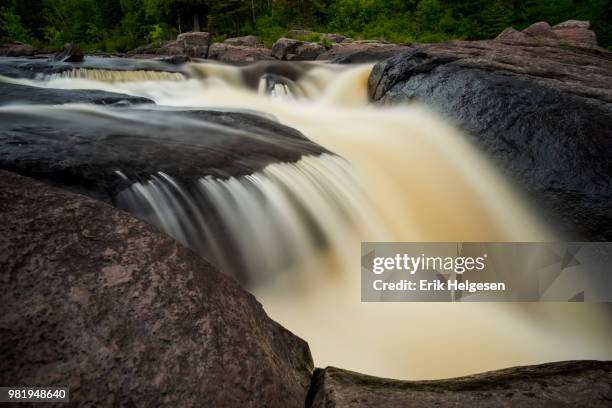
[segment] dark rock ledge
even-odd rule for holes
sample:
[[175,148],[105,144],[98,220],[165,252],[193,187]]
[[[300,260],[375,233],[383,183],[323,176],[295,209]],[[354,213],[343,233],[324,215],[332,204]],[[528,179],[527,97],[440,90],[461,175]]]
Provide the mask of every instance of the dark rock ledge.
[[307,402],[307,408],[357,408],[442,407],[468,407],[473,408],[496,407],[528,408],[539,407],[609,407],[612,401],[612,362],[588,361],[568,361],[563,362],[512,368],[452,379],[429,381],[402,381],[373,377],[332,367],[316,370],[313,377],[313,384]]

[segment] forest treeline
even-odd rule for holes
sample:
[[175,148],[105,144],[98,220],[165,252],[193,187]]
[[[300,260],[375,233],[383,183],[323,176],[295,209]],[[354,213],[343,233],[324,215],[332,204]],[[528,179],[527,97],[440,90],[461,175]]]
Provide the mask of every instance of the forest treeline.
[[77,42],[87,51],[125,51],[144,44],[172,39],[180,32],[202,29],[211,32],[217,41],[227,37],[251,34],[259,35],[268,45],[292,29],[302,29],[343,34],[358,39],[380,39],[395,42],[434,42],[452,39],[479,39],[493,37],[509,25],[521,30],[533,22],[544,21],[554,24],[570,19],[590,20],[601,46],[612,48],[612,0],[323,0],[27,0],[0,0],[0,40],[4,43],[15,41],[30,43],[37,47],[60,47],[67,42]]

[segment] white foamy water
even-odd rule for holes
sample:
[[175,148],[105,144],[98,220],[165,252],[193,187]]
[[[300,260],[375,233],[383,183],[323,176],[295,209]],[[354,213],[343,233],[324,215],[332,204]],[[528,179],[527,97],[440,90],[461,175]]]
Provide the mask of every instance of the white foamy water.
[[[332,365],[380,376],[402,378],[440,378],[516,365],[568,359],[611,359],[611,321],[601,306],[585,304],[530,304],[360,303],[360,242],[371,240],[420,241],[534,241],[554,239],[500,173],[466,138],[436,115],[417,105],[381,109],[368,105],[366,85],[371,66],[344,68],[316,65],[292,83],[273,87],[272,97],[267,94],[268,84],[248,88],[239,68],[195,63],[187,69],[199,74],[183,81],[101,81],[79,78],[51,78],[41,82],[21,81],[40,86],[70,89],[101,89],[150,98],[160,105],[185,108],[244,109],[263,112],[304,133],[309,138],[341,156],[307,157],[295,164],[275,164],[254,175],[230,179],[201,179],[196,194],[188,196],[173,183],[172,175],[158,174],[122,193],[126,207],[136,212],[146,208],[151,221],[183,241],[199,237],[211,244],[206,249],[222,268],[226,255],[207,226],[210,221],[197,197],[205,197],[208,208],[213,208],[236,249],[254,273],[266,278],[252,290],[272,317],[309,342],[317,366]],[[286,269],[286,273],[268,274],[273,269]]]

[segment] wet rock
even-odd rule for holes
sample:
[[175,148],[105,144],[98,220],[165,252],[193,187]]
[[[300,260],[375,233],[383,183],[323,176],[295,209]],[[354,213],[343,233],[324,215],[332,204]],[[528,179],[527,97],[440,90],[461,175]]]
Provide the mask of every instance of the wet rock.
[[316,370],[306,406],[310,408],[361,408],[430,407],[539,407],[547,406],[570,407],[608,407],[612,396],[612,362],[594,361],[570,361],[512,368],[452,379],[429,381],[402,381],[373,377],[332,367]]
[[272,60],[271,50],[266,48],[240,45],[225,44],[227,43],[215,43],[210,46],[208,54],[208,59],[231,63],[246,63],[258,61]]
[[25,107],[5,108],[0,111],[0,120],[3,124],[0,134],[0,168],[42,180],[108,202],[113,202],[120,191],[129,185],[126,180],[146,180],[163,172],[188,187],[194,185],[204,176],[223,178],[255,173],[270,163],[298,161],[305,154],[319,154],[326,151],[307,139],[300,133],[265,117],[247,113],[212,111],[182,111],[95,107],[88,108],[43,106],[36,109]]
[[64,44],[64,49],[59,53],[54,55],[54,60],[64,62],[81,62],[84,58],[84,54],[80,48],[78,44],[70,43]]
[[612,201],[612,163],[609,159],[612,152],[612,54],[604,51],[587,52],[532,43],[521,43],[494,40],[469,42],[460,41],[414,47],[408,52],[377,64],[368,80],[371,98],[381,104],[394,104],[414,101],[426,104],[446,116],[470,136],[533,201],[540,210],[542,216],[564,239],[609,240],[612,236],[612,215],[606,202]]
[[34,55],[34,49],[31,45],[18,42],[14,42],[10,44],[0,47],[0,56],[13,57],[31,56]]
[[115,105],[136,104],[153,103],[153,101],[140,97],[96,90],[68,90],[48,88],[41,88],[7,83],[0,81],[0,105],[18,104],[35,105],[43,105],[41,104],[56,105],[70,103],[91,103],[101,105]]
[[58,190],[8,172],[0,172],[0,353],[2,357],[0,382],[4,384],[69,385],[71,406],[120,406],[303,407],[311,376],[312,361],[307,344],[270,319],[256,299],[201,258],[161,233],[126,213],[94,200]]

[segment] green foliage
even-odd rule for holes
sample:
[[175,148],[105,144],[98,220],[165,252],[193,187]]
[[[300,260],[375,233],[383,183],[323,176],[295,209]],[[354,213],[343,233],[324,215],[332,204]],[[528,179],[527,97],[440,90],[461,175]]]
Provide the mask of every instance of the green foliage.
[[2,42],[11,42],[15,41],[22,42],[29,42],[31,38],[29,31],[22,25],[20,16],[16,14],[12,9],[0,9],[0,38]]
[[[158,42],[174,38],[177,33],[191,30],[198,25],[204,30],[209,30],[215,39],[251,34],[259,35],[266,46],[295,29],[305,29],[320,33],[337,33],[358,39],[377,39],[395,42],[424,42],[443,41],[455,38],[471,40],[494,37],[509,25],[521,30],[536,21],[546,21],[553,25],[568,19],[590,20],[602,47],[612,47],[612,0],[433,0],[0,0],[0,40],[30,42],[41,45],[60,47],[66,42],[79,42],[84,50],[125,51],[150,42]],[[331,48],[331,42],[318,33],[309,39]]]

